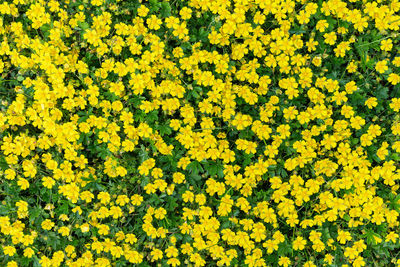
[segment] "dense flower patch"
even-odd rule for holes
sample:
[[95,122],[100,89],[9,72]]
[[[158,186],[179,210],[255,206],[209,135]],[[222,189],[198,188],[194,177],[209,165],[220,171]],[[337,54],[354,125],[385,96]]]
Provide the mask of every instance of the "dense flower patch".
[[0,5],[0,266],[340,266],[400,266],[399,220],[400,204],[399,188],[400,130],[400,1],[282,0],[177,0],[163,1],[73,0],[57,1],[7,0]]

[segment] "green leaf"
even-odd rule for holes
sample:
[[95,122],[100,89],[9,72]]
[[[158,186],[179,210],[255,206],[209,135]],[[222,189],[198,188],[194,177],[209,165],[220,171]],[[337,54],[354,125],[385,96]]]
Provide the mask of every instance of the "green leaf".
[[219,163],[215,162],[211,161],[213,162],[208,162],[204,164],[206,170],[210,176],[213,176],[218,175],[221,179],[223,176],[223,165]]
[[4,157],[5,156],[0,156],[0,168],[3,172],[4,171],[9,168],[7,163]]
[[41,209],[38,207],[36,207],[30,211],[30,214],[29,219],[32,224],[34,222],[36,218],[38,218],[41,212]]
[[171,16],[171,7],[169,3],[168,2],[165,2],[161,3],[161,9],[160,13],[162,17],[167,17]]
[[77,21],[79,22],[77,23],[80,29],[81,28],[82,30],[86,30],[90,28],[89,24],[86,22]]
[[389,94],[388,95],[389,91],[389,88],[381,86],[378,86],[378,87],[375,92],[375,96],[380,100],[386,100],[388,98]]
[[170,127],[166,125],[158,125],[156,128],[159,132],[161,136],[168,135],[172,133],[172,131]]
[[55,213],[59,215],[62,214],[68,214],[68,210],[69,206],[68,201],[64,200],[62,202],[63,204],[57,208],[56,208],[55,212],[57,212]]
[[199,174],[197,173],[202,172],[204,171],[200,163],[196,161],[192,161],[194,162],[189,163],[186,169],[192,174]]
[[196,174],[190,174],[187,178],[188,181],[190,185],[194,186],[195,187],[199,187],[199,183],[202,179],[202,177],[200,175]]

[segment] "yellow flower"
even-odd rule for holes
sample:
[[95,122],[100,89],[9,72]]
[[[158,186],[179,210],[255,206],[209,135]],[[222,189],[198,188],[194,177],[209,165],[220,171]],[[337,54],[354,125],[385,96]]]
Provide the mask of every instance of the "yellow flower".
[[286,267],[290,266],[291,262],[289,258],[287,257],[280,257],[278,263],[279,266],[283,266]]
[[164,208],[161,207],[157,209],[154,212],[154,216],[156,219],[160,219],[160,220],[164,219],[167,212],[166,211]]
[[131,202],[134,206],[138,206],[142,203],[143,199],[143,197],[137,194],[133,195],[131,197]]
[[369,109],[373,109],[372,108],[377,106],[378,102],[377,103],[377,98],[373,97],[368,98],[365,102],[365,104]]
[[63,226],[59,228],[58,231],[62,236],[68,236],[70,232],[70,229],[68,227],[64,226]]
[[41,227],[45,230],[51,230],[54,225],[55,225],[54,222],[50,221],[52,220],[46,219],[41,223]]
[[388,71],[387,61],[388,60],[381,60],[376,63],[375,68],[378,73],[383,74],[387,69]]
[[400,75],[399,75],[395,73],[391,73],[390,75],[389,73],[388,80],[392,85],[398,85],[396,84],[400,83]]
[[7,169],[7,171],[6,169],[4,173],[6,178],[6,179],[10,180],[14,180],[16,176],[16,172],[12,169]]
[[263,244],[263,248],[264,246],[267,250],[268,255],[269,254],[273,253],[273,251],[278,249],[278,244],[272,240],[266,240]]
[[349,232],[344,231],[342,230],[338,230],[338,235],[337,240],[338,240],[340,244],[345,244],[346,242],[351,240],[352,238]]
[[169,260],[168,258],[167,264],[171,265],[172,266],[178,266],[182,263],[178,260],[180,259],[174,258],[170,258]]
[[11,246],[3,246],[3,253],[8,256],[10,256],[10,257],[15,255],[16,251],[15,247]]
[[7,267],[18,267],[18,265],[16,261],[12,260],[7,263]]
[[337,37],[335,32],[331,32],[329,33],[325,33],[324,35],[325,41],[324,39],[325,43],[326,43],[330,45],[333,45],[336,41]]
[[325,20],[319,20],[316,25],[316,29],[321,32],[324,32],[325,30],[329,25],[327,21]]
[[148,25],[148,28],[151,29],[157,30],[160,29],[160,26],[162,23],[161,19],[157,18],[157,16],[155,15],[151,15],[146,21]]
[[125,237],[125,242],[127,242],[131,244],[132,244],[137,242],[137,239],[135,235],[130,233],[131,234],[127,234]]
[[24,254],[23,252],[24,257],[31,258],[34,254],[35,253],[33,249],[29,247],[24,249]]
[[138,264],[142,262],[143,260],[143,255],[136,251],[128,250],[126,251],[125,251],[124,255],[129,262],[134,264]]
[[396,241],[399,237],[399,234],[396,233],[392,231],[388,233],[385,238],[385,242],[387,242],[392,241],[390,242],[396,243]]
[[45,176],[42,178],[42,182],[43,186],[49,189],[51,189],[55,184],[55,180],[50,177],[46,176]]
[[331,265],[333,262],[334,257],[330,254],[326,254],[324,258],[324,261],[329,264]]
[[18,186],[20,186],[21,190],[25,190],[25,189],[29,188],[29,184],[28,180],[27,180],[23,178],[19,178],[17,182]]
[[321,66],[322,60],[323,59],[319,56],[317,56],[313,58],[312,63],[317,67]]
[[190,261],[194,263],[197,266],[204,266],[206,263],[204,259],[202,258],[200,254],[196,253],[190,255]]
[[107,204],[109,203],[111,198],[110,197],[109,193],[107,192],[100,192],[97,196],[97,197],[100,201],[103,204]]
[[386,51],[390,51],[392,49],[393,45],[393,43],[391,39],[386,39],[381,41],[381,47],[380,45],[381,50]]
[[205,204],[207,199],[205,195],[203,194],[197,194],[195,198],[195,200],[199,205],[203,205]]
[[191,18],[192,10],[190,8],[184,7],[179,11],[179,13],[184,21],[185,20],[186,20]]
[[64,252],[62,251],[57,251],[53,253],[52,261],[54,265],[60,265],[61,263],[64,259]]
[[364,260],[361,256],[358,256],[353,262],[353,267],[359,267],[366,266],[366,264]]
[[163,253],[160,249],[156,249],[156,248],[152,250],[150,254],[152,257],[152,262],[159,260],[163,258]]
[[149,11],[149,10],[146,6],[142,4],[137,10],[138,14],[138,16],[142,17],[146,17]]
[[390,105],[389,103],[390,107],[391,108],[396,112],[398,112],[400,109],[400,98],[392,98]]
[[103,4],[104,0],[91,0],[91,4],[94,6],[101,6]]
[[304,249],[307,242],[303,237],[299,236],[293,241],[292,245],[294,250],[302,250]]
[[312,261],[308,261],[304,263],[303,267],[316,267],[316,266]]
[[221,198],[220,205],[219,205],[217,213],[222,216],[224,216],[228,215],[231,211],[231,209],[233,205],[234,201],[231,199],[230,195],[225,195],[225,196]]
[[349,73],[353,73],[356,72],[357,68],[357,66],[354,61],[351,61],[347,67],[346,68]]
[[85,233],[89,231],[90,227],[88,223],[85,223],[81,225],[80,228],[83,234],[84,233]]

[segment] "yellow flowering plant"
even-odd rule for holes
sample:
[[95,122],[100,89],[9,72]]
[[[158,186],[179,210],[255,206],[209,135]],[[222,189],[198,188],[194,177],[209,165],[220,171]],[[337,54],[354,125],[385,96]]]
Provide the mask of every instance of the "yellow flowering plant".
[[5,0],[0,6],[0,266],[293,266],[399,266],[400,158],[400,57],[397,47],[400,41],[400,4],[398,0],[388,1],[220,0],[159,1],[89,0]]

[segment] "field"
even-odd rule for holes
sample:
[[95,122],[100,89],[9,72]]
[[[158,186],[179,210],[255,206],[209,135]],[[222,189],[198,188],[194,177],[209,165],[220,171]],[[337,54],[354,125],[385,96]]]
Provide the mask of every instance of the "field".
[[5,0],[0,3],[0,266],[69,266],[74,267],[105,266],[284,266],[350,266],[400,266],[400,0],[314,0],[149,0]]

